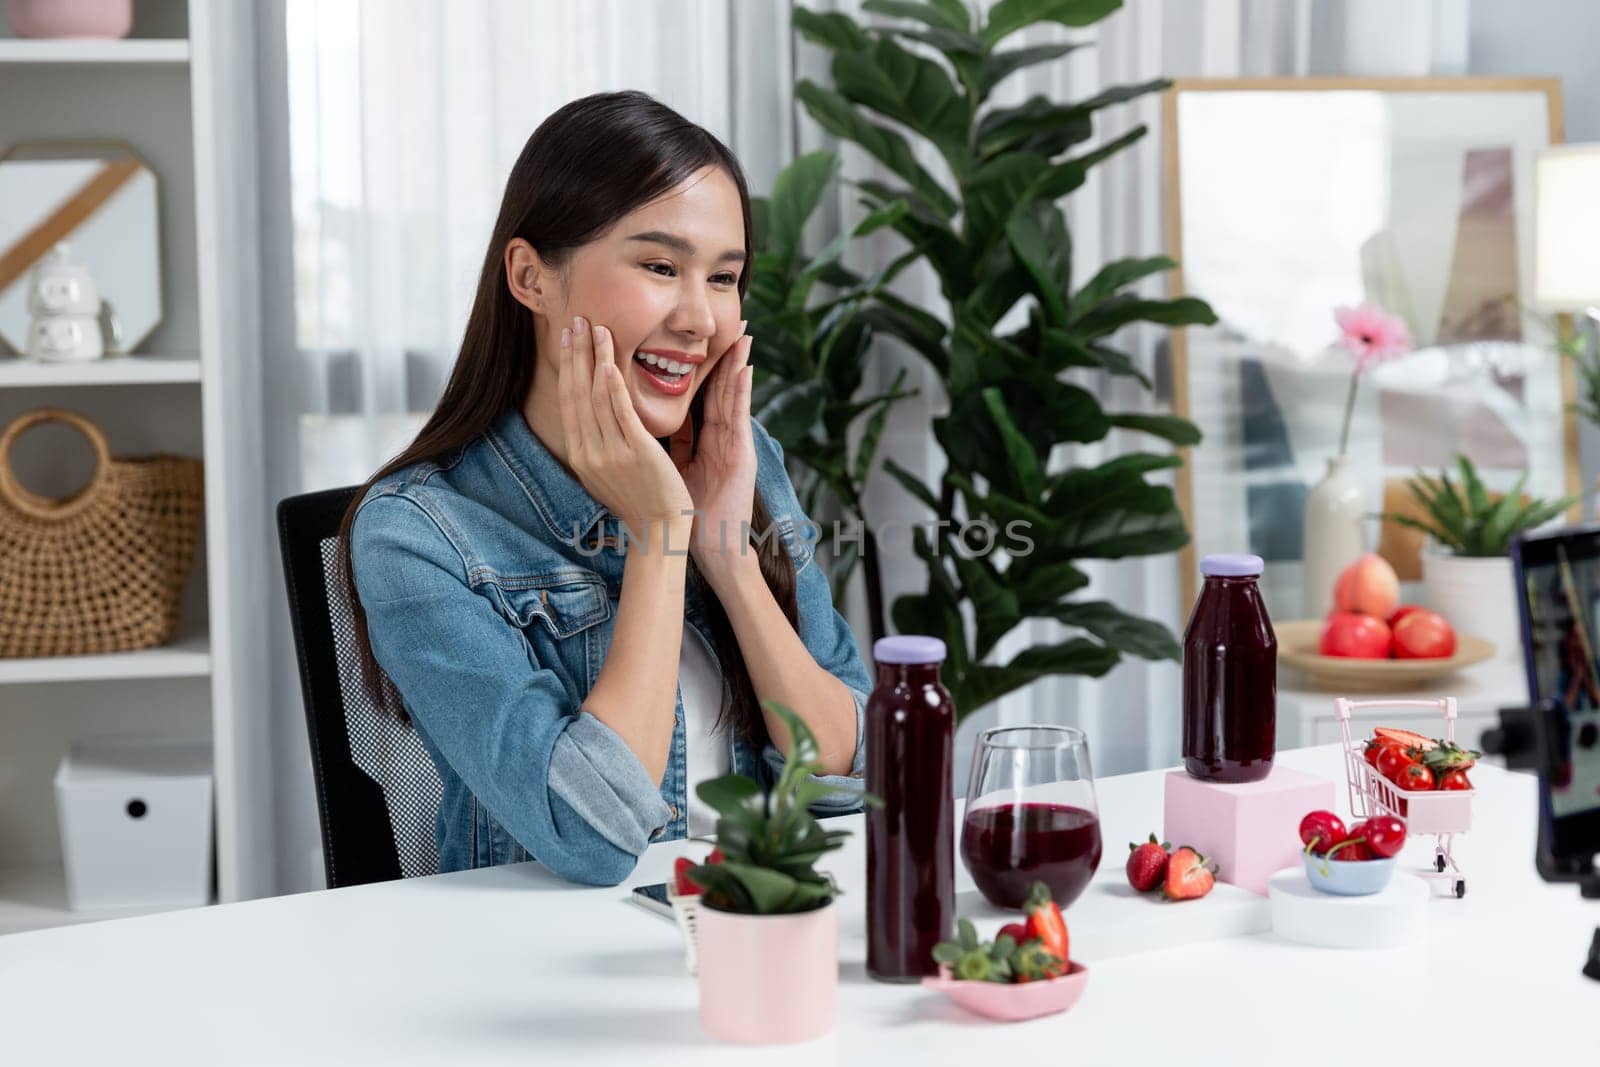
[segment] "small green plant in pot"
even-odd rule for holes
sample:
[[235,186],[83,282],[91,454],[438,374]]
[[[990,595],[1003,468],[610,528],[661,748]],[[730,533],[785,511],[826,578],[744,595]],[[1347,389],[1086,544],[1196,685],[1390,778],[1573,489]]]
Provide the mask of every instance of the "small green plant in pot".
[[1512,537],[1554,519],[1581,498],[1575,495],[1552,501],[1523,498],[1526,473],[1504,494],[1490,493],[1470,459],[1458,453],[1455,458],[1459,482],[1452,480],[1449,469],[1441,469],[1436,478],[1419,472],[1408,484],[1420,507],[1422,515],[1386,514],[1383,518],[1426,534],[1434,544],[1423,556],[1424,597],[1429,607],[1443,615],[1456,629],[1490,640],[1502,656],[1514,655],[1520,644],[1514,577],[1508,553]]
[[799,714],[773,701],[765,704],[788,728],[793,741],[782,773],[769,792],[749,776],[727,775],[699,784],[696,795],[718,814],[715,835],[722,862],[694,867],[689,876],[705,889],[696,916],[701,1024],[709,1035],[734,1042],[767,1044],[804,1041],[832,1029],[837,979],[838,917],[833,902],[840,891],[830,875],[815,870],[818,859],[842,846],[850,831],[823,828],[808,806],[836,790],[815,777],[821,769],[817,740]]

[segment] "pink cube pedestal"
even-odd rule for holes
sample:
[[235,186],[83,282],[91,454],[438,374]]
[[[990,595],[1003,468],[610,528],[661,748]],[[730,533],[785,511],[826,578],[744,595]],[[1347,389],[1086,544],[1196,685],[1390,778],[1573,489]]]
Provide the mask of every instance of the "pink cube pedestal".
[[1265,896],[1273,873],[1301,862],[1298,826],[1305,813],[1317,809],[1335,810],[1335,784],[1330,780],[1276,765],[1265,780],[1240,785],[1203,782],[1180,770],[1168,772],[1165,783],[1163,839],[1175,847],[1189,845],[1217,864],[1217,879]]

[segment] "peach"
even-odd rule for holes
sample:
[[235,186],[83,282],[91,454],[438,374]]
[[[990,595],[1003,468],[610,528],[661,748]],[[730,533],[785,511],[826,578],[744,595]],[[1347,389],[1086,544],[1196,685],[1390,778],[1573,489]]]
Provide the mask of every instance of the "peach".
[[1387,561],[1375,553],[1368,553],[1346,567],[1337,580],[1334,589],[1335,611],[1360,613],[1384,620],[1394,613],[1399,603],[1399,583],[1395,571]]

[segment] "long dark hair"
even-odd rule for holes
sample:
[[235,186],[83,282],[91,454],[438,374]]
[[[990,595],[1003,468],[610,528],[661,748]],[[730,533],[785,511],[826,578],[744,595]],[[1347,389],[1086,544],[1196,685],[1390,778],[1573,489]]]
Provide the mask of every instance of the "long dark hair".
[[[715,136],[644,93],[627,91],[590,95],[567,104],[549,116],[529,138],[510,173],[457,359],[437,406],[413,442],[383,466],[360,489],[339,527],[342,579],[353,609],[363,682],[375,706],[405,722],[409,719],[393,685],[373,656],[364,612],[354,581],[349,534],[361,500],[376,482],[418,462],[443,459],[479,438],[507,409],[523,405],[533,380],[536,344],[533,315],[508,292],[503,253],[512,238],[523,238],[559,273],[577,248],[595,238],[625,214],[669,192],[709,165],[725,170],[737,186],[743,214],[746,254],[737,289],[744,296],[753,259],[751,210],[747,184],[737,159]],[[754,688],[725,611],[691,564],[690,580],[699,584],[727,687],[718,725],[758,744],[766,735]],[[780,538],[762,537],[773,521],[758,491],[753,499],[751,527],[762,574],[792,626],[798,627],[794,566]],[[690,405],[697,440],[703,414],[703,388]]]

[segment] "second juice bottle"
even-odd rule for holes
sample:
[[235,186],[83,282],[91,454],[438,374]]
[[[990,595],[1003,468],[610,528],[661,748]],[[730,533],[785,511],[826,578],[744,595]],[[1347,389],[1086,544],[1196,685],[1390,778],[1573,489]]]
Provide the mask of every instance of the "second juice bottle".
[[902,636],[879,639],[873,649],[878,681],[866,707],[866,790],[880,798],[883,806],[866,810],[868,974],[883,981],[914,981],[938,971],[931,952],[937,943],[950,937],[954,928],[955,884],[953,773],[954,706],[939,678],[939,665],[947,653],[943,642],[932,637]]

